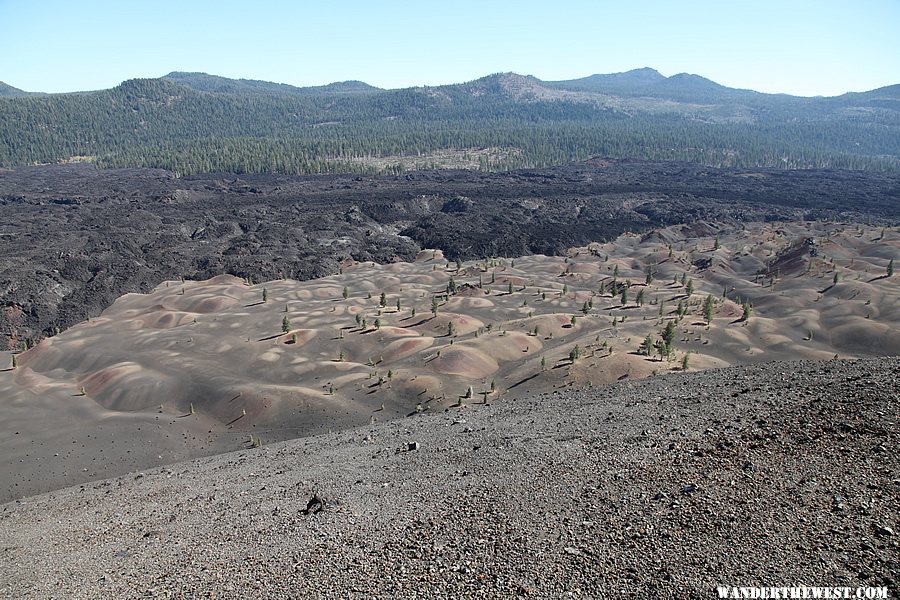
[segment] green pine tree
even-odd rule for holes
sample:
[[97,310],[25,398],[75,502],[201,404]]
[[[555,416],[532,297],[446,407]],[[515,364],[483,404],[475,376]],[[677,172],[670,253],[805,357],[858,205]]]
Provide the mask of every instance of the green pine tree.
[[749,321],[750,317],[751,317],[752,307],[749,301],[743,301],[742,307],[743,313],[740,320],[744,322]]
[[703,312],[704,318],[708,324],[712,322],[713,313],[714,301],[711,295],[708,295],[704,301]]
[[580,356],[580,349],[579,345],[576,344],[570,352],[569,357],[571,363],[574,363]]
[[669,320],[661,335],[665,343],[671,346],[674,342],[676,334],[676,329],[674,321]]

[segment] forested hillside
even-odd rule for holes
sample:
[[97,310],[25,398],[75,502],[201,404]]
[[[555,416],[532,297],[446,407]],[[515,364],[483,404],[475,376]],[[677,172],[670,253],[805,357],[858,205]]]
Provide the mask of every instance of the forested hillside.
[[4,82],[0,81],[0,97],[18,97],[31,95],[29,93],[9,85]]
[[384,91],[356,81],[306,88],[249,80],[234,80],[197,73],[174,73],[159,79],[129,80],[112,89],[93,92],[0,98],[0,166],[89,160],[105,167],[161,167],[183,174],[225,171],[299,174],[349,171],[393,173],[437,166],[455,166],[447,156],[483,170],[549,166],[596,156],[692,161],[714,166],[900,170],[900,86],[830,98],[802,98],[731,89],[694,75],[663,76],[649,69],[562,82],[546,82],[513,74],[498,74],[464,84]]

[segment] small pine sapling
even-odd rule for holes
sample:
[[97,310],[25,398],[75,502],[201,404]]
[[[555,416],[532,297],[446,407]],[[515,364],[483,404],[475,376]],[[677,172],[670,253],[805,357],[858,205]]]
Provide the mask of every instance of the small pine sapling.
[[714,301],[711,295],[707,295],[705,302],[704,300],[703,312],[704,318],[709,325],[712,322],[713,312]]
[[580,347],[576,344],[570,352],[569,355],[570,362],[574,364],[576,360],[580,357]]

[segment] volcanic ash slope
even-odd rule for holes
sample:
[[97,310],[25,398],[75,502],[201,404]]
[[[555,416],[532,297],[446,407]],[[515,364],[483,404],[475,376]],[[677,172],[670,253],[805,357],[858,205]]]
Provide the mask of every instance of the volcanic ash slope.
[[[587,390],[561,390],[507,402],[476,405],[263,446],[61,490],[0,506],[0,595],[10,598],[287,597],[660,597],[716,597],[715,586],[781,585],[886,586],[896,593],[898,487],[897,357],[851,361],[773,363],[664,376]],[[326,501],[323,511],[304,514],[314,495]]]
[[[900,257],[900,234],[895,230],[834,223],[766,223],[733,228],[704,223],[618,237],[611,242],[573,250],[565,257],[532,256],[455,264],[436,251],[423,251],[412,264],[346,263],[340,275],[304,282],[281,280],[252,285],[227,275],[200,282],[166,281],[148,295],[126,294],[101,315],[16,356],[17,367],[0,373],[3,422],[0,443],[0,481],[4,500],[195,457],[479,402],[503,403],[555,389],[592,386],[676,371],[799,358],[826,359],[900,354],[900,276],[886,277],[888,261]],[[669,348],[659,343],[669,322],[675,326]]]

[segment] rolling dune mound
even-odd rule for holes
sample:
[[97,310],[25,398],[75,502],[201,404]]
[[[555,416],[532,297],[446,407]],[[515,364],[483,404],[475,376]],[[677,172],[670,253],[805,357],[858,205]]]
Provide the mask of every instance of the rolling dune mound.
[[[147,294],[126,294],[98,316],[15,356],[16,367],[0,372],[4,420],[0,437],[2,500],[174,461],[425,412],[438,412],[475,402],[499,403],[559,388],[597,385],[679,371],[802,358],[818,360],[900,355],[900,276],[887,277],[889,260],[900,259],[900,231],[851,224],[814,222],[810,223],[749,223],[736,228],[714,223],[673,226],[645,236],[626,234],[612,241],[573,249],[565,257],[531,256],[448,263],[439,251],[422,251],[412,263],[343,263],[341,274],[311,281],[278,280],[254,284],[226,275],[203,281],[166,281]],[[700,230],[711,235],[698,238],[684,236]]]

